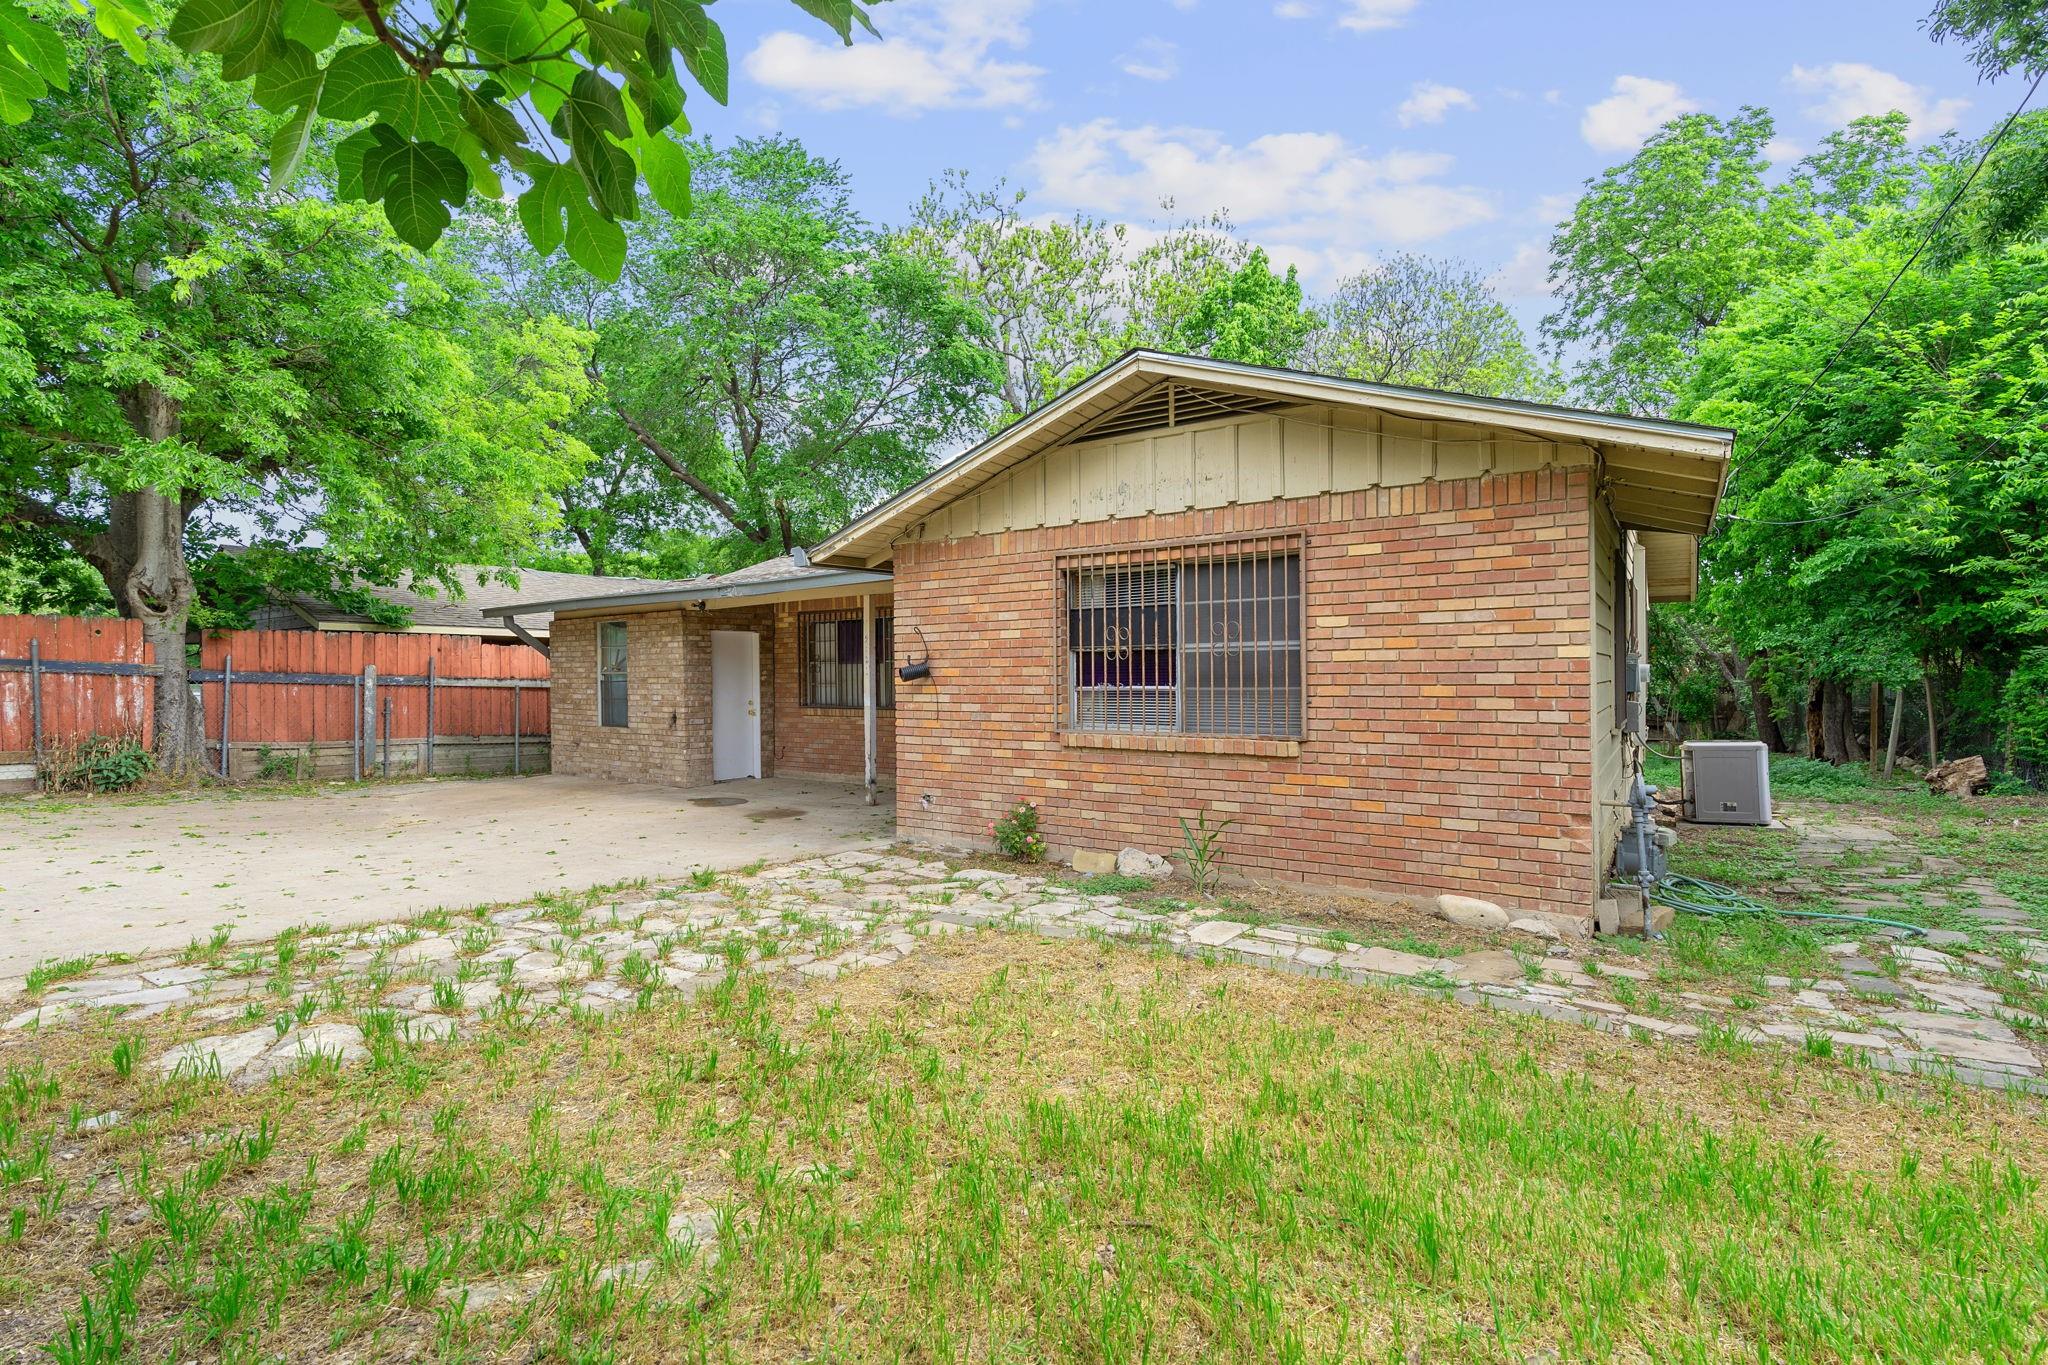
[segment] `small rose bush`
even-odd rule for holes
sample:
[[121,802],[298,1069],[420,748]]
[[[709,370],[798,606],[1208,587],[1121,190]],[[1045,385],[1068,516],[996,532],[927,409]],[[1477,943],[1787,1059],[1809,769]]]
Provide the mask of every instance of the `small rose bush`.
[[999,850],[1008,857],[1023,861],[1039,861],[1044,857],[1046,849],[1044,840],[1038,829],[1038,810],[1031,802],[1020,802],[1006,815],[990,824],[990,834]]

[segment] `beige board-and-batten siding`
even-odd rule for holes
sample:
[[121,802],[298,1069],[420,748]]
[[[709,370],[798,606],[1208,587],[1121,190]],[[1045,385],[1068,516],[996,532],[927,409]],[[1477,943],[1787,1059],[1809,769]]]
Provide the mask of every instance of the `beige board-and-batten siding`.
[[1506,430],[1463,423],[1419,420],[1378,412],[1303,405],[1286,410],[1075,443],[1054,448],[936,511],[902,537],[903,542],[929,541],[1319,495],[1557,468],[1590,468],[1597,458],[1586,445],[1539,440]]
[[[1627,821],[1626,802],[1641,743],[1623,730],[1623,709],[1618,702],[1617,679],[1622,659],[1632,650],[1639,653],[1646,647],[1649,572],[1646,552],[1635,533],[1622,531],[1610,508],[1596,500],[1592,516],[1591,589],[1593,638],[1591,722],[1593,750],[1595,855],[1598,868],[1606,870]],[[1618,639],[1615,633],[1617,593],[1627,597],[1630,636]],[[1627,581],[1617,580],[1619,552],[1626,543],[1633,568]]]

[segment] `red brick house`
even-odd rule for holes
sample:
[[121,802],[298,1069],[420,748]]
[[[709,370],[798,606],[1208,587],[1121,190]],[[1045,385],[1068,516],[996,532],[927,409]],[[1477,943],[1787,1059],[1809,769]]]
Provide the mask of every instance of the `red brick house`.
[[[1130,353],[792,561],[763,566],[753,582],[712,581],[626,615],[630,595],[592,604],[554,603],[556,768],[690,783],[735,772],[711,759],[720,685],[710,630],[738,626],[769,638],[757,661],[763,771],[860,771],[895,780],[897,827],[907,837],[974,846],[1016,801],[1036,802],[1052,849],[1178,848],[1180,816],[1230,820],[1225,860],[1243,874],[1420,896],[1455,890],[1533,912],[1588,914],[1626,818],[1625,794],[1642,752],[1626,663],[1642,658],[1646,602],[1691,597],[1697,545],[1717,507],[1734,433],[1719,428],[1386,386],[1151,352]],[[616,736],[573,736],[585,711],[595,726],[607,685],[633,716]],[[607,675],[604,632],[631,653],[642,638],[653,668]],[[876,705],[860,706],[862,675],[876,678]],[[891,629],[863,637],[860,612]],[[866,673],[848,660],[874,639]]]

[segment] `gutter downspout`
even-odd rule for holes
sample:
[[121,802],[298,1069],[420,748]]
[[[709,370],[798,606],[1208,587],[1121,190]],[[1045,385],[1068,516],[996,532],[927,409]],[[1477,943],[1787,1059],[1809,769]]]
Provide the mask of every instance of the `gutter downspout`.
[[873,593],[868,591],[861,593],[862,615],[862,656],[862,716],[864,751],[864,801],[869,806],[877,805],[877,690],[875,672],[875,655]]

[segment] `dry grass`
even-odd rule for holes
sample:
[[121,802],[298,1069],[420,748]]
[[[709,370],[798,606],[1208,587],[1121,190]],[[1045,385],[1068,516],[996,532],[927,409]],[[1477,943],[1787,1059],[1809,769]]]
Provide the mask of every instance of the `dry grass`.
[[[855,974],[822,991],[789,992],[740,976],[690,1002],[668,994],[613,1020],[529,1024],[501,1013],[459,1045],[382,1044],[362,1070],[317,1068],[255,1092],[121,1071],[120,1040],[142,1030],[152,1057],[189,1024],[54,1030],[5,1054],[0,1199],[0,1343],[30,1354],[54,1340],[60,1359],[554,1359],[1518,1359],[1545,1348],[1569,1358],[1991,1358],[2039,1350],[2047,1295],[2037,1102],[1880,1079],[1796,1056],[1715,1057],[1378,991],[1087,944],[989,933],[930,944],[898,966]],[[672,1215],[715,1217],[720,1256],[668,1240]],[[76,1132],[79,1119],[118,1107],[126,1120],[101,1134]],[[460,1286],[505,1286],[504,1296],[464,1312]]]

